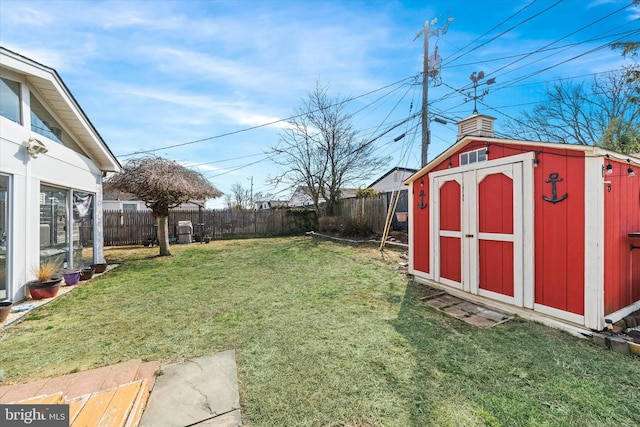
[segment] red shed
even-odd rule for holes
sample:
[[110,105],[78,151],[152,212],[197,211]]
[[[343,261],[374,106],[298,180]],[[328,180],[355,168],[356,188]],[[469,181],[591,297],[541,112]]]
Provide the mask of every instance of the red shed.
[[458,142],[405,181],[410,186],[409,269],[415,279],[474,301],[546,323],[570,328],[599,330],[605,328],[605,318],[615,322],[632,312],[640,309],[640,158],[624,155],[596,147],[494,138],[492,117],[475,114],[459,123]]

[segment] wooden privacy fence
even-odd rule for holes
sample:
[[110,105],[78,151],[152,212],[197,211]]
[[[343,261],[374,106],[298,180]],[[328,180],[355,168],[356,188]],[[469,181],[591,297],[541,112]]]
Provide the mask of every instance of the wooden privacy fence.
[[[355,198],[343,199],[340,204],[339,215],[343,217],[359,221],[364,220],[371,231],[379,234],[383,233],[389,207],[393,205],[395,196],[391,191],[387,193],[382,193],[375,197],[360,199]],[[408,203],[407,190],[402,190],[397,204],[395,212],[408,212]],[[399,222],[394,214],[392,220],[391,228],[395,230],[407,230],[407,222]]]
[[[304,210],[278,209],[254,211],[226,210],[177,210],[170,212],[168,220],[169,236],[170,242],[178,241],[178,221],[191,221],[193,229],[193,241],[200,241],[203,236],[212,239],[225,239],[239,237],[261,237],[266,236],[300,234],[317,228],[317,218],[314,211]],[[147,244],[157,236],[157,227],[156,222],[150,211],[124,212],[117,210],[103,212],[103,224],[104,242],[105,246]]]

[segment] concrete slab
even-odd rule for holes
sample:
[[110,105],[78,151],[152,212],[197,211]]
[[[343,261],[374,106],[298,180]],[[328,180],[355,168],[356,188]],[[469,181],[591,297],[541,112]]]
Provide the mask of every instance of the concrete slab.
[[196,425],[224,427],[241,425],[239,397],[235,356],[233,349],[220,353],[194,359],[181,363],[161,367],[162,374],[157,379],[139,426],[144,427],[155,427],[161,425],[165,427]]

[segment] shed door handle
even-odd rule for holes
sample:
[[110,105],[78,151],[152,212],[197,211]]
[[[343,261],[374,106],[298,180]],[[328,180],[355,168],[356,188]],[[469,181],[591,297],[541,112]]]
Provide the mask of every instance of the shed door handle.
[[473,238],[475,236],[472,234],[466,234],[465,237],[469,238]]

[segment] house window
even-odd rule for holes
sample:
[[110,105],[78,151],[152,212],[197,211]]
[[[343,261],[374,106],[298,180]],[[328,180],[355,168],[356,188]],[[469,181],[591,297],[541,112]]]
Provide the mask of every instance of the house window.
[[20,84],[16,82],[4,78],[0,78],[0,115],[10,120],[20,124],[21,123],[20,104]]
[[0,175],[0,300],[8,299],[7,290],[8,292],[7,285],[9,281],[8,276],[8,261],[7,257],[11,254],[8,249],[9,209],[10,198],[9,200],[9,176],[4,175]]
[[58,143],[63,144],[63,141],[70,139],[60,125],[32,93],[30,97],[31,117],[31,130]]
[[474,163],[479,162],[487,161],[487,147],[480,149],[463,153],[460,154],[460,166]]
[[94,262],[94,250],[93,246],[94,236],[94,204],[95,194],[74,190],[73,193],[73,223],[72,227],[73,245],[73,261],[74,267],[78,268],[88,266]]
[[68,191],[59,188],[41,185],[40,192],[40,262],[52,261],[57,263],[62,266],[65,261],[69,261],[69,237],[67,232],[68,218]]
[[137,204],[133,204],[123,203],[122,208],[123,212],[136,212],[137,210]]

